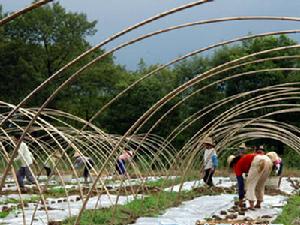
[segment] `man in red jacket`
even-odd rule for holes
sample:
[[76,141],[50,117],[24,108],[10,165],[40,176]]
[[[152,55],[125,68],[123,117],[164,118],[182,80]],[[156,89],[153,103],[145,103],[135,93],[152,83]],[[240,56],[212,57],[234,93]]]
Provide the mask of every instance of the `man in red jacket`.
[[[235,172],[238,184],[239,194],[239,204],[241,208],[242,202],[245,197],[249,200],[250,205],[249,209],[260,208],[263,200],[265,185],[267,179],[272,169],[272,163],[269,157],[265,155],[253,153],[254,154],[250,154],[235,156],[232,155],[228,157],[227,161],[229,165]],[[249,173],[246,182],[246,186],[243,177],[243,173]],[[254,203],[257,199],[257,203],[254,207]],[[244,192],[246,188],[246,193]]]

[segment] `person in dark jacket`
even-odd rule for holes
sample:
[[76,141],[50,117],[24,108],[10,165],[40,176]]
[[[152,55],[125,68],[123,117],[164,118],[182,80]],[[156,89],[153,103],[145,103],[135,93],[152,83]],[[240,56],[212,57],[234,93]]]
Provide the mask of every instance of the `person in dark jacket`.
[[94,161],[89,157],[87,157],[81,154],[80,152],[76,151],[73,157],[75,158],[74,165],[74,166],[76,169],[81,167],[84,166],[83,175],[85,183],[89,182],[88,181],[88,177],[90,176],[90,171],[94,165]]

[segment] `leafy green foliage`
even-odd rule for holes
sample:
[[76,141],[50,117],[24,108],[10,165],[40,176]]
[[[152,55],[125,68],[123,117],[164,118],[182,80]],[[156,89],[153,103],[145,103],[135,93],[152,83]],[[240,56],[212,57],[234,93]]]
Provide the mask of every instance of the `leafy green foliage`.
[[86,15],[75,13],[69,13],[58,3],[54,3],[53,5],[40,8],[14,20],[14,21],[5,27],[5,32],[8,38],[12,40],[21,40],[25,44],[27,44],[40,47],[40,56],[43,60],[43,66],[48,76],[52,74],[64,64],[70,60],[76,55],[80,53],[88,47],[88,44],[85,38],[96,33],[95,27],[96,21],[90,22],[87,21]]
[[297,223],[293,223],[297,220],[299,221],[300,219],[299,214],[300,216],[300,195],[297,195],[290,197],[287,203],[284,207],[282,213],[278,216],[274,222],[274,223],[279,224],[295,224]]
[[7,217],[10,212],[6,211],[2,212],[0,212],[0,218],[4,218]]
[[295,154],[295,151],[292,149],[288,147],[287,146],[284,150],[283,160],[284,164],[284,166],[286,165],[287,167],[294,168],[299,170],[300,168],[300,163],[299,165],[300,160],[300,156],[299,154]]
[[[86,39],[89,35],[94,35],[96,31],[95,27],[96,21],[88,21],[86,15],[77,13],[68,12],[58,3],[53,3],[33,11],[0,28],[0,100],[8,103],[17,104],[36,87],[67,63],[91,47]],[[204,73],[215,67],[247,55],[257,52],[278,47],[293,45],[297,43],[287,36],[281,35],[252,39],[217,49],[214,53],[206,57],[196,56],[164,69],[143,80],[105,110],[92,122],[105,131],[111,133],[123,134],[146,112],[156,103],[178,87],[198,76],[203,78]],[[168,112],[167,116],[161,120],[150,132],[166,138],[183,120],[202,110],[206,112],[206,107],[212,103],[239,93],[277,84],[289,82],[300,82],[300,76],[298,72],[281,71],[255,73],[231,79],[212,85],[216,81],[236,74],[273,68],[291,68],[299,66],[299,60],[294,59],[284,60],[271,59],[255,63],[249,63],[201,80],[182,92],[177,91],[175,97],[163,106],[148,120],[142,126],[138,133],[146,133],[164,115]],[[148,65],[141,59],[137,71],[128,71],[123,67],[115,64],[113,55],[108,55],[83,72],[60,92],[47,107],[66,111],[86,120],[91,119],[96,112],[118,94],[134,82],[158,68],[161,65]],[[39,107],[58,86],[84,65],[105,52],[102,48],[86,56],[35,96],[27,106]],[[176,148],[180,147],[205,125],[213,120],[221,113],[245,99],[241,98],[208,113],[180,133],[172,143]],[[299,55],[299,50],[295,48],[256,56],[251,60],[258,60],[285,55]],[[300,125],[295,112],[288,117],[284,115],[277,115],[273,118],[296,126]],[[274,109],[263,109],[240,116],[240,119],[255,117]],[[267,146],[279,148],[279,152],[283,153],[283,146],[276,142],[267,141]],[[181,101],[185,100],[171,112],[167,111]],[[0,17],[6,16],[0,7]],[[289,103],[297,104],[300,100],[294,100]],[[206,84],[210,86],[203,89]],[[248,97],[255,97],[254,94]],[[287,159],[288,164],[292,163]]]

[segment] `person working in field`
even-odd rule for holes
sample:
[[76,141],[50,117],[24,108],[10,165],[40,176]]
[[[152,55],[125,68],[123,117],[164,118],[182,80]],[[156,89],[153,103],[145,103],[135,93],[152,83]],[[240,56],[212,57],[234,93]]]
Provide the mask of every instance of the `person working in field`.
[[[247,154],[240,156],[236,156],[230,155],[227,160],[228,165],[232,168],[235,173],[237,179],[239,196],[239,206],[242,207],[244,198],[248,199],[250,205],[249,209],[253,210],[256,208],[261,208],[261,203],[263,202],[265,186],[266,181],[270,174],[272,169],[272,162],[268,156],[260,154],[253,153],[251,154]],[[246,186],[243,177],[243,173],[249,173],[246,182]],[[254,206],[256,200],[258,201]],[[244,192],[246,188],[246,193]]]
[[210,186],[213,186],[213,183],[212,178],[218,165],[218,160],[216,152],[214,146],[215,148],[215,146],[211,137],[207,137],[204,141],[203,143],[205,148],[204,155],[204,175],[203,179],[206,184]]
[[74,167],[77,169],[83,167],[84,167],[83,172],[84,182],[87,183],[90,175],[90,170],[93,168],[94,164],[94,160],[93,162],[92,158],[82,155],[79,151],[75,151],[74,155],[73,156],[75,160],[74,163]]
[[278,155],[276,152],[268,152],[266,155],[270,158],[273,164],[272,169],[272,176],[278,177],[278,187],[280,187],[281,181],[281,177],[283,169],[283,161]]
[[274,171],[274,175],[279,176],[281,176],[283,168],[283,162],[281,158],[280,158],[276,152],[268,152],[266,155],[271,159],[273,167],[272,166],[272,171]]
[[[26,143],[22,141],[20,145],[18,150],[18,154],[16,158],[15,157],[15,161],[20,161],[21,165],[17,172],[17,181],[21,191],[26,191],[24,184],[24,180],[25,176],[26,178],[31,184],[35,184],[36,182],[32,174],[30,167],[33,164],[34,158],[28,147]],[[20,134],[16,134],[13,139],[16,145],[20,139],[21,135]]]
[[56,168],[58,163],[62,156],[59,151],[55,151],[54,153],[50,154],[47,158],[44,163],[44,169],[46,170],[46,174],[48,178],[52,175],[53,169]]
[[128,173],[127,173],[125,165],[126,163],[126,161],[130,161],[131,160],[133,156],[133,152],[128,150],[129,149],[125,149],[125,150],[122,154],[118,156],[116,164],[116,169],[119,175],[125,176],[128,177]]

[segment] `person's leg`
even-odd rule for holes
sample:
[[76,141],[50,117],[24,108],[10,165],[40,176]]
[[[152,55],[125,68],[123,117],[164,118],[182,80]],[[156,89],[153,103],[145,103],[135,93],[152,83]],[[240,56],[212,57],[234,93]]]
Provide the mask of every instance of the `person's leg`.
[[36,182],[31,172],[29,167],[24,167],[25,169],[25,175],[28,181],[32,183],[32,184],[36,184]]
[[85,166],[83,172],[83,176],[86,183],[87,183],[88,179],[88,178],[90,175],[90,171],[94,165],[94,163],[92,159],[88,159],[88,160],[85,164]]
[[51,168],[49,167],[44,166],[45,171],[46,169],[46,174],[48,178],[50,177],[51,173]]
[[208,184],[209,186],[213,186],[213,183],[212,178],[215,171],[212,169],[209,170],[208,179]]
[[261,206],[261,202],[258,197],[259,195],[259,191],[258,184],[255,189],[255,195],[257,199],[257,202],[255,206],[253,207],[256,208],[260,208]]
[[125,175],[125,179],[127,177],[128,179],[128,173],[126,172],[125,161],[123,160],[121,160],[120,167],[121,173],[124,177]]
[[204,174],[203,181],[207,184],[208,184],[208,180],[209,174],[210,169],[206,169],[205,172],[205,176]]
[[119,175],[124,175],[125,173],[125,168],[122,160],[117,160],[116,167],[117,172],[118,170]]
[[255,191],[257,184],[257,183],[260,177],[259,175],[260,171],[260,165],[261,159],[260,155],[257,155],[252,162],[251,166],[249,170],[248,175],[246,182],[246,197],[249,201],[250,207],[252,209],[254,209],[254,203],[256,199]]
[[24,184],[25,172],[25,167],[20,167],[18,171],[17,172],[17,181],[20,187],[20,188],[24,188]]
[[239,197],[239,202],[238,204],[240,208],[244,208],[245,189],[245,185],[244,178],[241,176],[236,176],[237,181],[237,185]]
[[264,166],[262,171],[261,172],[260,177],[257,184],[256,189],[256,193],[257,203],[255,207],[256,208],[261,208],[261,204],[263,201],[264,193],[265,189],[265,185],[268,178],[271,172],[272,168],[272,163],[267,156],[266,157],[263,164]]
[[121,172],[120,171],[119,160],[117,160],[115,167],[115,168],[119,175],[120,175]]
[[89,171],[87,167],[87,164],[84,168],[83,172],[84,182],[87,183],[89,175]]

